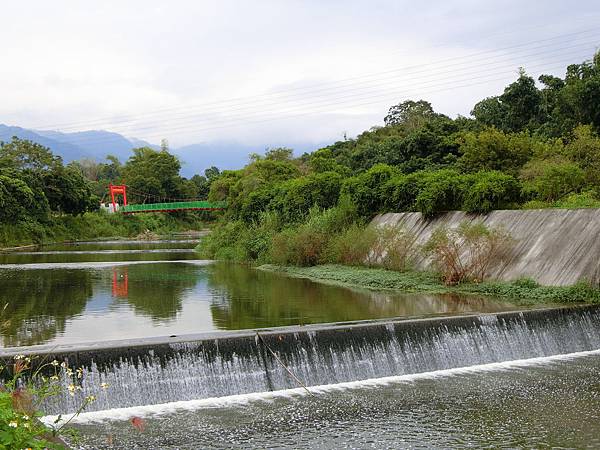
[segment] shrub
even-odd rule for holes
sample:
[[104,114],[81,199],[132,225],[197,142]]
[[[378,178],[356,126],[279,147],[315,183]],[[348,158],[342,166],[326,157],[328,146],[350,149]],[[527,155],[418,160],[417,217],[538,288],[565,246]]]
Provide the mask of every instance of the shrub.
[[398,169],[384,164],[376,164],[368,170],[356,176],[344,180],[341,193],[349,197],[356,206],[359,215],[368,219],[382,210],[386,201],[386,196],[384,188],[385,184],[391,179],[400,175]]
[[326,246],[326,240],[327,236],[320,230],[306,226],[303,226],[296,229],[288,229],[281,232],[274,236],[270,251],[270,259],[277,264],[284,265],[310,266],[317,265],[320,261],[324,250]]
[[548,160],[538,160],[532,161],[525,166],[521,173],[521,177],[524,181],[524,194],[531,199],[536,199],[546,201],[555,201],[569,194],[578,192],[585,186],[585,175],[583,170],[575,163],[557,158]]
[[471,175],[472,183],[466,190],[464,194],[463,205],[463,209],[468,212],[477,213],[487,213],[495,209],[501,209],[509,207],[519,201],[520,193],[520,187],[518,181],[510,175],[495,171],[481,172]]
[[489,128],[478,133],[468,132],[462,136],[462,142],[459,149],[461,154],[459,165],[466,171],[474,172],[484,170],[496,170],[515,175],[530,158],[537,148],[543,145],[525,133],[508,134],[493,128]]
[[327,248],[325,260],[330,263],[338,263],[346,265],[363,265],[368,260],[369,255],[377,241],[377,234],[374,227],[364,227],[357,224],[354,224],[342,232],[332,237]]
[[420,188],[420,173],[407,175],[399,175],[392,178],[386,182],[382,189],[384,197],[384,202],[385,208],[389,211],[408,211],[413,209],[415,200]]
[[490,229],[480,222],[471,223],[464,221],[456,229],[441,227],[435,230],[424,248],[425,252],[432,257],[433,263],[440,272],[444,283],[448,285],[453,285],[466,281],[481,282],[487,277],[491,268],[500,263],[509,252],[513,242],[509,235],[500,228]]
[[323,209],[332,208],[337,204],[340,192],[342,181],[342,176],[335,172],[324,172],[298,178],[286,182],[281,184],[277,194],[273,200],[272,207],[281,213],[284,219],[287,223],[291,223],[301,221],[308,215],[311,208],[318,207]]
[[554,202],[546,202],[538,200],[531,200],[522,205],[522,209],[537,209],[554,208],[571,209],[594,208],[600,208],[600,199],[597,198],[593,192],[588,191],[569,195],[568,195]]
[[453,170],[441,170],[422,174],[425,176],[424,185],[416,197],[415,202],[416,210],[420,211],[425,217],[429,218],[441,212],[459,209],[462,202],[462,193],[464,189],[464,181],[460,174]]
[[381,265],[389,270],[402,271],[408,270],[413,264],[417,254],[416,237],[415,235],[398,226],[378,227],[378,241],[384,243],[385,252],[381,259]]
[[343,229],[346,220],[344,211],[340,208],[331,208],[324,211],[317,207],[312,207],[309,212],[306,222],[294,228],[289,228],[275,235],[272,240],[270,255],[272,261],[282,265],[289,264],[303,266],[317,265],[322,259],[330,237]]
[[244,260],[245,255],[239,255],[239,249],[235,249],[236,245],[240,242],[240,237],[246,228],[243,222],[239,221],[228,221],[215,228],[210,234],[202,238],[195,250],[200,253],[201,257],[209,259]]
[[561,208],[575,209],[576,208],[600,208],[600,200],[595,196],[593,192],[588,191],[577,194],[572,194],[562,198],[557,201],[553,204],[554,207]]
[[411,265],[416,254],[416,237],[399,226],[387,225],[372,227],[374,232],[374,241],[365,263],[372,266],[382,266],[391,270],[404,271]]

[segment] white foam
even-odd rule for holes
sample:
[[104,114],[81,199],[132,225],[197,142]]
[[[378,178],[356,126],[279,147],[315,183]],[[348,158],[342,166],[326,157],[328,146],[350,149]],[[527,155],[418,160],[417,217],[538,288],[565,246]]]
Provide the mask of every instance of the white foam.
[[[165,415],[183,411],[233,406],[242,406],[252,402],[261,401],[268,401],[280,398],[291,398],[352,389],[371,388],[400,383],[410,383],[418,380],[448,377],[459,375],[511,370],[545,365],[557,362],[566,361],[592,356],[600,356],[600,349],[596,350],[549,356],[492,363],[413,374],[377,378],[326,385],[313,386],[308,388],[309,393],[303,388],[235,395],[228,396],[141,406],[113,409],[83,413],[72,419],[71,423],[77,423],[81,424],[102,422],[110,420],[118,421],[127,420],[133,417],[144,417]],[[59,416],[44,416],[41,420],[48,425],[53,424]],[[68,420],[71,415],[67,415],[62,421]]]
[[98,250],[66,250],[19,252],[9,254],[12,255],[25,255],[29,256],[34,255],[83,255],[106,254],[131,254],[154,253],[191,253],[195,251],[193,248],[164,248],[162,249],[120,249]]
[[93,241],[77,241],[72,243],[56,244],[53,245],[70,245],[74,246],[93,245],[105,245],[138,244],[142,245],[151,244],[158,244],[181,243],[197,243],[201,241],[198,239],[171,239],[147,240],[143,239],[139,240],[129,240],[126,239],[122,240],[109,240],[101,241],[103,240]]
[[173,263],[182,263],[202,266],[206,266],[215,262],[211,260],[149,260],[147,261],[128,261],[106,262],[82,262],[60,263],[43,263],[21,264],[0,264],[0,269],[25,270],[61,269],[94,269],[109,268],[117,266],[124,266],[146,264]]

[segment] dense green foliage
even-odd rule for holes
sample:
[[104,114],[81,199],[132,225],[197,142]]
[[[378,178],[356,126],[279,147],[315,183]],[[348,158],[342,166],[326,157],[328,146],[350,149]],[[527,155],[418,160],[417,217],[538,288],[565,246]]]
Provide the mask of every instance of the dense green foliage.
[[15,224],[26,221],[33,221],[43,223],[49,221],[52,213],[81,214],[97,207],[98,200],[93,194],[90,184],[80,172],[71,166],[63,166],[61,159],[53,155],[47,148],[34,143],[13,138],[10,143],[0,143],[0,222]]
[[210,182],[220,174],[214,167],[207,170],[205,176],[195,175],[190,181],[180,176],[180,161],[165,149],[158,151],[148,148],[133,149],[133,155],[123,164],[110,155],[105,163],[83,160],[66,165],[47,148],[29,141],[13,138],[9,143],[0,143],[0,246],[37,243],[46,241],[84,239],[111,236],[132,236],[149,229],[157,233],[194,228],[201,219],[208,219],[208,214],[177,213],[170,216],[124,217],[118,215],[111,217],[99,212],[100,200],[107,197],[108,183],[127,183],[130,202],[138,203],[162,201],[173,198],[207,198]]
[[515,82],[506,87],[501,95],[485,99],[473,106],[472,118],[460,117],[453,119],[436,112],[427,101],[407,101],[391,107],[382,127],[375,127],[354,139],[344,140],[296,159],[285,149],[273,150],[263,157],[255,155],[249,165],[239,171],[226,171],[211,184],[210,197],[215,200],[227,200],[230,206],[226,220],[238,220],[250,226],[265,211],[278,215],[282,226],[302,223],[312,207],[328,208],[337,204],[341,195],[349,197],[363,220],[381,212],[398,211],[419,211],[428,216],[454,209],[485,213],[493,209],[517,208],[535,201],[541,207],[583,192],[595,199],[600,197],[600,86],[600,53],[591,61],[569,66],[564,79],[544,75],[539,78],[539,84],[522,70]]
[[[164,147],[160,150],[139,147],[124,164],[110,155],[104,163],[84,160],[64,166],[61,160],[41,146],[16,139],[0,146],[0,223],[29,227],[49,227],[57,216],[82,214],[96,208],[109,183],[128,184],[130,201],[137,203],[192,198],[227,201],[228,208],[219,227],[220,243],[227,232],[233,241],[247,235],[247,249],[227,253],[233,259],[260,259],[266,252],[264,248],[276,234],[299,227],[311,220],[310,211],[314,209],[327,210],[339,204],[342,198],[353,208],[355,219],[363,222],[382,212],[419,211],[429,218],[443,211],[459,209],[475,213],[486,213],[493,209],[547,207],[597,207],[600,196],[600,52],[592,60],[568,66],[564,79],[542,74],[538,82],[523,72],[498,95],[484,99],[474,106],[470,117],[451,118],[435,111],[427,100],[405,101],[391,107],[381,127],[374,127],[353,139],[346,139],[297,158],[289,148],[270,149],[262,156],[254,153],[244,169],[220,171],[214,167],[188,180],[180,176],[181,162]],[[219,256],[221,246],[206,242],[206,256]],[[254,232],[265,227],[269,223],[267,235]],[[239,245],[232,241],[223,246],[230,249]]]
[[148,230],[158,234],[165,234],[178,231],[186,231],[197,228],[199,224],[197,217],[185,215],[181,216],[175,216],[167,214],[150,214],[130,215],[108,214],[101,211],[97,212],[89,212],[79,215],[62,215],[52,217],[43,223],[31,221],[25,221],[15,224],[0,224],[0,242],[3,247],[8,247],[34,243],[38,244],[51,242],[83,240],[113,237],[134,237]]
[[[332,242],[336,235],[365,244],[368,238],[363,226],[377,213],[417,211],[429,217],[451,209],[483,214],[495,209],[563,207],[600,207],[600,58],[599,54],[591,61],[569,66],[564,79],[544,75],[539,78],[540,86],[523,71],[499,96],[487,98],[474,106],[471,118],[460,117],[453,119],[436,112],[427,101],[407,101],[391,107],[382,127],[375,127],[353,139],[341,141],[295,159],[287,148],[271,150],[263,157],[254,154],[250,163],[242,170],[222,172],[210,185],[209,199],[228,201],[228,210],[214,233],[201,244],[200,250],[206,257],[282,264],[309,265],[344,261],[344,257],[331,258],[334,246],[340,254],[343,244]],[[342,212],[345,222],[332,220]],[[344,253],[353,254],[357,248],[344,249]],[[359,231],[351,228],[356,221]]]

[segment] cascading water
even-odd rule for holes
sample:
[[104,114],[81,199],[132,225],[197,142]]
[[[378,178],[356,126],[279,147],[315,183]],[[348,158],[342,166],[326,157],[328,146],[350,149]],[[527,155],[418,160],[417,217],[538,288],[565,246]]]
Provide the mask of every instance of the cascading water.
[[[224,396],[299,387],[297,383],[272,354],[271,349],[306,386],[328,384],[415,373],[599,349],[600,345],[599,321],[600,309],[593,307],[569,308],[489,315],[317,327],[297,327],[293,330],[269,330],[261,333],[262,340],[249,332],[222,338],[146,346],[65,353],[56,356],[84,366],[81,388],[73,397],[67,394],[56,399],[44,409],[49,414],[67,413],[75,410],[84,396],[92,394],[98,398],[88,410],[100,410]],[[109,389],[101,389],[101,383],[108,383]],[[65,378],[64,383],[73,382]]]

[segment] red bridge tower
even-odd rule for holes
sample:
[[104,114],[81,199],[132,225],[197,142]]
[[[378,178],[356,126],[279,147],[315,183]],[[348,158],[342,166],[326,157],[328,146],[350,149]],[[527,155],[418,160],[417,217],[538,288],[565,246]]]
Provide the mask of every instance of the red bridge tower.
[[126,206],[127,204],[126,185],[115,185],[109,184],[109,190],[111,198],[112,205],[113,207],[113,211],[116,212],[116,207],[115,196],[118,196],[120,193],[123,197],[123,206]]

